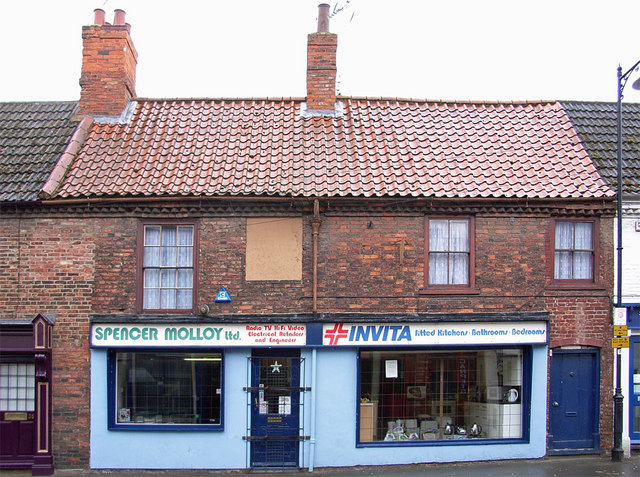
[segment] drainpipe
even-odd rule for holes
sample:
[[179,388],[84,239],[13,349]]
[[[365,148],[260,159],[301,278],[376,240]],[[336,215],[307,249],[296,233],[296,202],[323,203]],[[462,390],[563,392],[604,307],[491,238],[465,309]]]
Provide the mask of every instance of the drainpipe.
[[[316,430],[316,399],[317,395],[316,391],[317,379],[317,347],[312,348],[312,354],[311,395],[310,443],[309,456],[309,472],[313,472],[314,468],[315,452],[316,438],[315,440]],[[318,310],[317,303],[317,275],[318,243],[319,229],[322,222],[319,212],[319,200],[314,199],[313,217],[309,220],[312,227],[313,243],[313,255],[312,304],[313,318],[317,319]]]
[[316,406],[317,362],[317,349],[315,346],[312,350],[311,367],[312,365],[311,374],[311,404],[310,435],[309,464],[309,471],[310,473],[314,471],[315,448],[316,442],[315,436],[316,432]]
[[319,203],[318,199],[314,199],[314,216],[309,220],[312,227],[313,243],[313,268],[312,291],[312,310],[315,319],[318,313],[317,304],[317,272],[318,244],[319,229],[322,222],[319,213]]

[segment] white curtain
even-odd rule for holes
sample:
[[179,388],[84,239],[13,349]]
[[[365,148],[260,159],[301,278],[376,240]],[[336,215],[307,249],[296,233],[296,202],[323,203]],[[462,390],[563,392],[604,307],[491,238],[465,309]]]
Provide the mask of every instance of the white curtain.
[[190,309],[192,305],[193,271],[193,226],[146,226],[145,230],[144,271],[144,309]]
[[449,220],[440,219],[429,221],[429,285],[446,284],[468,284],[469,268],[469,236],[467,220]]
[[555,271],[554,275],[556,279],[593,279],[593,228],[592,223],[584,222],[557,222],[555,232],[555,263],[554,267]]

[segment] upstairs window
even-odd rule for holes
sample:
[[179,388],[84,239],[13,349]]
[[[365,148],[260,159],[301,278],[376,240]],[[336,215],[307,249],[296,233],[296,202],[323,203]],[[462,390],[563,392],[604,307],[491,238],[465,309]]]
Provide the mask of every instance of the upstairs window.
[[148,224],[143,226],[142,235],[143,248],[142,265],[142,281],[143,285],[142,300],[144,310],[189,310],[193,308],[194,270],[194,238],[195,232],[193,224],[183,225]]
[[445,219],[437,219],[428,219],[427,224],[428,243],[427,274],[429,287],[440,286],[456,286],[471,287],[472,242],[472,219],[465,218]]
[[554,279],[559,280],[587,280],[592,281],[594,277],[594,261],[595,257],[594,236],[594,222],[564,221],[555,221],[554,258]]

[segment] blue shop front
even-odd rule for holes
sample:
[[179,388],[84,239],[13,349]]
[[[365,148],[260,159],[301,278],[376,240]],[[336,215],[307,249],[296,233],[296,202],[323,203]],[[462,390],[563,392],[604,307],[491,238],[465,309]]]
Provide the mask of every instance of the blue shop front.
[[367,320],[310,322],[268,321],[255,323],[152,320],[93,319],[91,329],[91,467],[98,469],[312,469],[320,467],[466,461],[497,459],[536,458],[546,455],[546,427],[548,324],[546,313],[531,319],[446,321],[394,322]]

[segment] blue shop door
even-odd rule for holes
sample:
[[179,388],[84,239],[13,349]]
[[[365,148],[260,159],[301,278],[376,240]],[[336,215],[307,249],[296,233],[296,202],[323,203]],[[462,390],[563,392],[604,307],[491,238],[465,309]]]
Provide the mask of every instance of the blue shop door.
[[630,439],[633,444],[640,444],[640,336],[632,336],[630,342],[630,386],[629,407]]
[[577,350],[554,350],[550,360],[550,389],[549,412],[549,447],[548,451],[549,455],[568,454],[586,454],[599,453],[600,440],[599,429],[599,399],[600,389],[599,382],[600,356],[598,350],[581,349]]
[[301,362],[299,350],[290,350],[275,349],[271,350],[254,350],[250,363],[251,383],[249,389],[251,401],[250,450],[250,468],[287,469],[299,468],[299,452],[301,440],[300,409],[300,376]]

